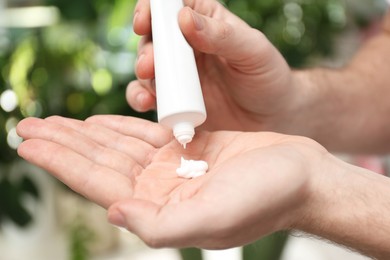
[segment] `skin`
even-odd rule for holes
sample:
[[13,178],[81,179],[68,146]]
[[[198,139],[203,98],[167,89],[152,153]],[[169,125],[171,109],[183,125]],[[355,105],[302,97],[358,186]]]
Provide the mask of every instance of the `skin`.
[[[83,121],[53,116],[46,119],[29,118],[21,121],[17,127],[18,134],[26,140],[17,148],[20,156],[46,170],[77,192],[108,210],[108,218],[111,223],[124,227],[137,235],[151,247],[196,247],[218,249],[243,245],[278,230],[297,229],[335,241],[380,259],[387,259],[390,255],[390,244],[388,240],[390,232],[390,223],[386,217],[390,210],[387,205],[390,200],[389,189],[390,182],[387,178],[345,163],[328,153],[321,145],[306,137],[290,136],[269,132],[199,132],[194,140],[185,151],[172,137],[171,131],[157,124],[136,118],[116,116],[96,116]],[[209,171],[204,175],[195,179],[179,178],[175,172],[182,156],[209,162]]]
[[[292,210],[302,202],[306,200],[310,182],[308,167],[304,160],[307,155],[315,155],[318,162],[326,152],[321,146],[307,138],[287,136],[274,133],[211,132],[200,132],[185,151],[172,137],[171,131],[157,124],[135,118],[116,116],[96,116],[84,121],[55,117],[45,119],[29,118],[20,122],[17,128],[18,134],[26,140],[17,148],[20,156],[48,171],[75,191],[107,209],[110,221],[129,229],[154,247],[169,246],[180,247],[192,245],[208,248],[224,248],[228,246],[245,244],[273,231],[290,227],[295,220],[286,210]],[[175,171],[179,165],[181,156],[208,161],[209,167],[208,174],[194,179],[179,178]],[[205,222],[214,223],[211,229]],[[242,171],[252,165],[248,171]],[[119,218],[124,213],[125,219]],[[215,216],[219,220],[215,223]],[[275,193],[277,186],[279,191]]]
[[[254,30],[213,0],[186,0],[178,19],[182,31],[195,50],[209,118],[203,127],[214,132],[198,131],[194,140],[185,151],[173,138],[171,131],[157,124],[134,118],[115,116],[95,116],[84,121],[55,117],[44,119],[29,118],[20,122],[16,131],[26,140],[17,148],[20,156],[45,169],[78,193],[108,209],[108,218],[111,223],[125,227],[153,247],[179,247],[226,248],[246,244],[272,232],[288,229],[298,229],[342,244],[379,259],[390,259],[390,224],[389,220],[390,184],[389,179],[338,160],[317,142],[305,137],[258,131],[266,129],[309,136],[332,150],[355,151],[389,151],[390,120],[382,120],[390,114],[388,65],[390,61],[389,17],[381,34],[366,44],[346,67],[339,70],[317,69],[301,71],[292,71],[278,52],[260,32]],[[136,68],[138,79],[129,85],[127,95],[130,105],[142,112],[154,108],[155,100],[153,88],[153,54],[150,39],[150,17],[148,0],[140,0],[137,5],[134,20],[134,30],[142,36]],[[205,160],[210,164],[206,175],[190,180],[177,177],[175,171],[183,154],[187,158]],[[219,129],[241,131],[214,131]]]
[[[263,116],[268,116],[288,109],[284,106],[274,104],[284,104],[293,92],[290,86],[291,78],[290,69],[281,55],[262,33],[251,28],[240,19],[228,11],[216,1],[184,1],[187,6],[179,13],[179,24],[186,38],[194,48],[205,101],[209,119],[203,127],[209,130],[257,130],[265,124]],[[153,47],[151,40],[150,10],[149,1],[140,0],[135,8],[134,31],[143,36],[140,43],[138,59],[136,65],[136,73],[139,79],[130,83],[127,92],[127,97],[131,106],[139,111],[146,111],[155,108]],[[257,48],[247,43],[254,43]]]
[[[356,153],[384,153],[390,150],[390,120],[384,120],[390,112],[390,89],[388,85],[390,78],[389,68],[390,58],[390,13],[385,19],[382,31],[375,37],[363,45],[353,59],[341,68],[335,69],[319,68],[303,70],[291,70],[281,55],[262,33],[251,28],[216,1],[210,0],[183,1],[187,6],[181,10],[178,20],[182,32],[194,50],[197,58],[197,63],[208,115],[208,119],[202,127],[207,130],[272,131],[309,137],[319,142],[332,151]],[[127,98],[130,105],[138,111],[146,111],[155,108],[153,49],[151,39],[149,0],[139,0],[135,10],[134,31],[143,36],[139,48],[139,57],[136,64],[137,80],[130,83],[127,90]]]

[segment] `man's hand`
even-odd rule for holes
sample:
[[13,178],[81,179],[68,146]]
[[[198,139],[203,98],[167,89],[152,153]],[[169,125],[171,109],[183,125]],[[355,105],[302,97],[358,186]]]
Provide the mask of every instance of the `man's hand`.
[[[96,116],[84,121],[54,117],[43,119],[30,118],[23,121],[17,127],[18,132],[25,140],[18,149],[19,154],[27,160],[47,170],[75,191],[109,210],[109,219],[114,223],[125,227],[139,236],[148,244],[155,247],[167,246],[176,247],[196,246],[207,248],[223,248],[246,244],[274,231],[291,227],[300,216],[292,213],[297,207],[305,202],[310,185],[309,168],[320,159],[325,150],[314,142],[305,138],[286,136],[272,133],[208,132],[198,132],[192,143],[184,150],[171,135],[170,131],[154,123],[135,118],[115,116]],[[178,177],[175,170],[179,167],[181,158],[203,160],[209,163],[209,171],[203,176],[193,179],[185,179]],[[305,156],[310,156],[314,162],[307,163]]]
[[[295,101],[294,92],[291,82],[291,71],[284,59],[276,49],[261,32],[250,27],[246,23],[230,12],[216,0],[188,0],[184,2],[186,7],[181,10],[178,20],[180,27],[189,44],[194,48],[208,115],[208,119],[202,127],[208,130],[246,130],[244,131],[275,128],[275,124],[285,123],[285,112],[290,110]],[[151,38],[150,4],[148,0],[139,0],[135,9],[134,20],[134,29],[136,33],[143,36],[139,47],[136,68],[137,80],[130,83],[127,90],[127,98],[130,105],[138,111],[145,111],[155,108],[154,72],[153,49]]]
[[[25,140],[18,149],[19,154],[27,160],[47,170],[75,191],[108,209],[108,217],[111,223],[124,227],[136,234],[152,247],[176,247],[227,248],[246,244],[275,231],[286,229],[298,229],[349,246],[379,259],[388,259],[390,250],[388,239],[390,232],[389,214],[390,182],[388,178],[347,164],[330,155],[321,145],[307,138],[262,132],[257,133],[241,132],[199,132],[185,151],[172,136],[171,131],[157,124],[136,118],[116,116],[96,116],[84,121],[53,117],[44,120],[29,118],[19,123],[17,131]],[[206,160],[210,170],[204,175],[194,179],[185,179],[178,177],[175,171],[179,165],[181,155],[188,159]]]

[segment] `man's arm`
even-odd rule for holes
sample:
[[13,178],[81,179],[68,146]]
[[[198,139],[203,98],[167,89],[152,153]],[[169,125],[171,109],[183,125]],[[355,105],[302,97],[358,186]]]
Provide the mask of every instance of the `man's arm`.
[[[293,228],[326,238],[380,259],[390,259],[390,179],[348,164],[333,156],[317,143],[307,138],[282,135],[270,132],[249,133],[224,131],[212,132],[198,132],[196,138],[183,154],[183,148],[172,138],[170,130],[151,122],[136,118],[109,115],[92,117],[85,121],[54,117],[46,119],[29,118],[20,122],[17,127],[18,134],[25,140],[18,148],[18,153],[27,160],[48,171],[78,193],[108,209],[108,217],[111,223],[125,227],[153,247],[197,247],[213,249],[234,247],[247,244],[275,231]],[[206,175],[190,180],[178,178],[175,171],[182,155],[208,161],[209,169]]]
[[390,151],[390,122],[389,118],[390,112],[390,12],[384,20],[382,33],[365,43],[348,65],[343,68],[334,70],[330,69],[320,68],[294,72],[294,80],[298,95],[295,99],[296,104],[289,122],[293,127],[289,130],[287,125],[287,132],[306,135],[318,141],[329,149],[336,151],[359,152],[383,152]]
[[389,215],[390,211],[390,179],[381,175],[373,173],[367,170],[339,161],[334,161],[321,169],[323,170],[315,179],[315,183],[312,187],[312,194],[306,208],[306,213],[304,213],[296,228],[305,232],[319,236],[354,249],[376,259],[390,259],[390,219]]

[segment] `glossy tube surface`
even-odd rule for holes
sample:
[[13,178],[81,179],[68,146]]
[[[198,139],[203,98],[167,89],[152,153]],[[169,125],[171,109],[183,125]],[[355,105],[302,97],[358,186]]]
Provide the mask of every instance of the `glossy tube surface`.
[[157,107],[158,119],[160,123],[171,128],[177,140],[184,146],[191,141],[195,133],[194,128],[203,123],[206,119],[206,112],[193,50],[187,42],[182,34],[178,24],[178,13],[183,8],[183,4],[182,0],[151,0],[152,27],[155,69],[156,89]]

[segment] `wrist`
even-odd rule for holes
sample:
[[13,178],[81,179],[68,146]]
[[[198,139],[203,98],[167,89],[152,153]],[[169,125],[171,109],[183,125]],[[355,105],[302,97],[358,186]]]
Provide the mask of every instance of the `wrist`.
[[351,104],[350,95],[348,87],[340,88],[340,82],[344,82],[348,74],[345,69],[339,69],[337,70],[322,68],[317,69],[299,70],[293,72],[292,88],[294,89],[294,94],[292,95],[290,108],[291,112],[288,116],[294,121],[289,125],[296,128],[290,129],[290,133],[306,136],[315,140],[328,149],[333,151],[344,150],[339,147],[345,145],[346,136],[335,134],[340,131],[346,130],[356,114],[350,107],[354,105],[358,106],[359,99],[353,99],[355,103]]
[[[343,163],[341,163],[329,153],[324,155],[322,160],[316,165],[312,164],[309,168],[310,174],[310,181],[308,186],[307,199],[304,205],[302,205],[298,220],[292,228],[316,235],[321,235],[321,225],[325,223],[326,217],[323,215],[329,213],[329,211],[333,211],[334,203],[334,198],[339,194],[334,194],[335,189],[340,189],[342,182],[341,180],[345,170]],[[328,198],[332,195],[332,199]]]
[[284,107],[277,121],[280,124],[277,126],[278,130],[284,133],[309,137],[315,140],[315,133],[317,132],[318,118],[322,117],[317,115],[318,111],[314,112],[313,110],[318,110],[319,106],[319,98],[321,98],[320,89],[313,74],[313,70],[293,70],[291,74],[291,78],[289,90],[289,94],[284,103]]
[[292,203],[288,209],[287,208],[283,229],[288,229],[306,231],[308,230],[307,226],[311,226],[311,219],[316,217],[311,213],[319,211],[315,207],[321,207],[322,202],[318,202],[323,198],[318,193],[322,188],[325,192],[329,186],[323,186],[324,179],[326,180],[327,171],[334,171],[337,167],[333,162],[334,158],[325,148],[315,141],[311,139],[299,136],[296,136],[294,141],[295,147],[299,153],[300,156],[295,158],[294,160],[299,166],[297,172],[296,180],[294,184],[300,186],[293,198],[288,199]]
[[388,178],[361,168],[346,163],[329,154],[317,168],[317,172],[313,172],[312,181],[309,190],[309,196],[301,212],[301,218],[295,224],[294,228],[301,231],[324,238],[354,249],[365,254],[382,259],[389,258],[390,246],[388,242],[388,238],[390,230],[390,223],[386,217],[390,212],[386,205],[388,205],[390,200],[389,188],[390,182]]

